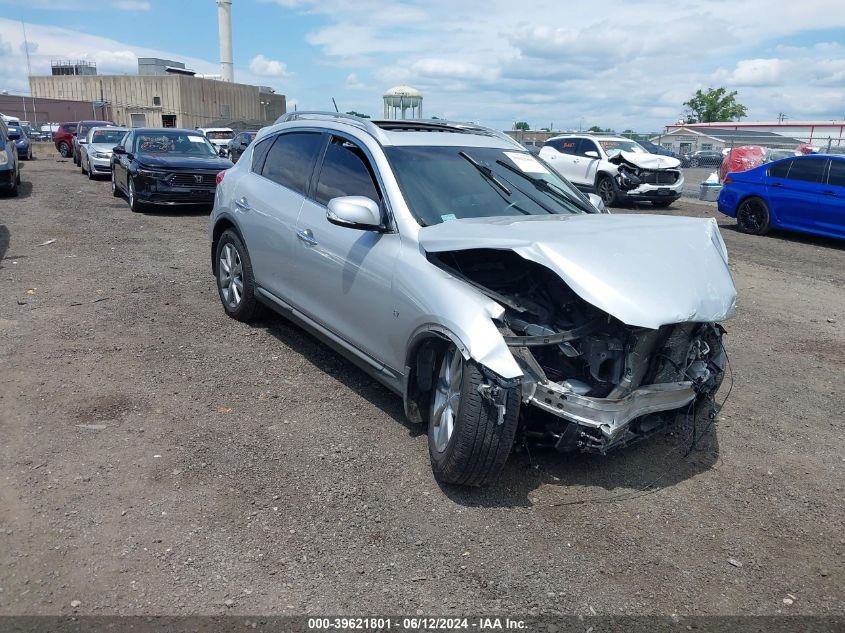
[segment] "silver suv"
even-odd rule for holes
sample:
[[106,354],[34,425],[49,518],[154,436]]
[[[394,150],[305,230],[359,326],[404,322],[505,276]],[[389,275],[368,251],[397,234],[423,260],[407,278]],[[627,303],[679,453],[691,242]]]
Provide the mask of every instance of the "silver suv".
[[731,316],[736,299],[725,247],[714,219],[600,214],[586,196],[505,135],[482,127],[438,121],[371,121],[343,115],[299,112],[287,115],[260,133],[235,166],[220,175],[209,227],[212,265],[224,311],[237,320],[250,321],[264,305],[305,326],[403,398],[408,420],[428,425],[429,451],[434,474],[440,482],[482,486],[496,477],[516,443],[531,441],[555,446],[560,451],[604,452],[646,437],[698,402],[711,401],[721,382],[726,358],[717,321]]

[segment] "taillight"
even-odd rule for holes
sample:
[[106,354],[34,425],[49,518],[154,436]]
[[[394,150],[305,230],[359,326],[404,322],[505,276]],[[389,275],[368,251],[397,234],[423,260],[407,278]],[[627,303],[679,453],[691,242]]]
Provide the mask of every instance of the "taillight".
[[[733,178],[729,175],[728,175],[724,178],[723,183],[723,184],[727,184],[733,182]],[[218,178],[220,178],[219,175]]]
[[223,180],[226,172],[225,170],[219,172],[216,176],[216,185],[219,186]]

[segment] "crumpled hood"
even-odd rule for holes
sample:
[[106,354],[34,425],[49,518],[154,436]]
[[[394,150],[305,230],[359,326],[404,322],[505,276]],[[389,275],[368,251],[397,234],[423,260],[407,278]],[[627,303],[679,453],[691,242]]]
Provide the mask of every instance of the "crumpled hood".
[[478,249],[508,249],[555,272],[584,300],[629,325],[656,329],[665,324],[718,321],[730,317],[735,312],[736,292],[727,263],[727,251],[714,219],[642,215],[584,215],[481,218],[451,221],[419,229],[419,242],[428,253]]
[[612,163],[617,164],[628,164],[634,167],[650,170],[671,169],[676,169],[681,165],[680,161],[674,157],[647,153],[621,151],[607,160]]

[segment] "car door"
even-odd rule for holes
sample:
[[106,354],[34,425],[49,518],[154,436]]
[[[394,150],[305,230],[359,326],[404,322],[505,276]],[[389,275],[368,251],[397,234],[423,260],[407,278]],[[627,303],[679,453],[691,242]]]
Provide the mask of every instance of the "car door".
[[124,149],[124,153],[120,154],[113,154],[114,161],[113,168],[114,173],[113,177],[118,187],[125,191],[127,190],[127,176],[129,169],[130,157],[134,141],[134,132],[129,132],[124,137],[120,145]]
[[826,184],[822,192],[822,201],[817,210],[816,225],[819,230],[845,238],[845,160],[832,157],[829,161]]
[[[578,155],[574,161],[574,171],[576,175],[576,181],[580,184],[587,184],[591,185],[595,182],[597,169],[601,159],[601,153],[598,146],[593,140],[584,138],[580,140],[578,147]],[[587,152],[594,152],[596,156],[588,156]]]
[[[297,282],[296,301],[309,316],[372,358],[383,364],[389,357],[387,346],[389,328],[396,327],[392,292],[393,270],[401,248],[400,235],[388,228],[392,225],[379,178],[367,151],[352,139],[336,133],[329,138],[314,183],[312,196],[305,200],[297,224],[296,266]],[[383,214],[384,231],[366,230],[332,224],[327,220],[327,204],[333,197],[364,196],[380,204]]]
[[579,139],[575,138],[563,138],[552,141],[551,145],[555,151],[554,153],[549,153],[548,160],[549,164],[561,175],[575,183],[584,184],[578,178],[576,161],[579,144]]
[[826,186],[824,182],[828,159],[824,157],[798,157],[790,161],[789,170],[784,177],[779,177],[783,168],[774,169],[770,168],[768,187],[771,212],[786,228],[799,228],[810,227],[816,222],[817,208],[823,201],[822,192]]
[[250,255],[255,279],[260,286],[287,302],[293,301],[292,285],[295,277],[292,260],[297,218],[310,182],[318,154],[323,144],[323,134],[317,131],[292,131],[262,139],[253,151],[251,168],[237,180],[233,193],[234,204],[232,209]]

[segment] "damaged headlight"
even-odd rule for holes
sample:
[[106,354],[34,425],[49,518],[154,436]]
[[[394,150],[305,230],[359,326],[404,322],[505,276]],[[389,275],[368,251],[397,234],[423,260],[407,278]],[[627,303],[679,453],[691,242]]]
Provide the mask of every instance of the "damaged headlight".
[[641,179],[639,170],[634,170],[629,168],[624,165],[621,165],[616,176],[616,181],[621,190],[627,190],[633,189],[643,184],[643,180]]

